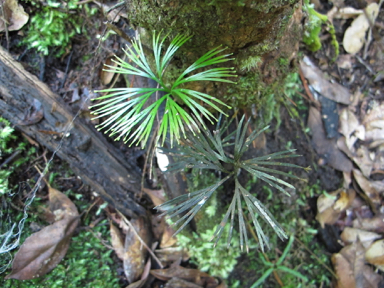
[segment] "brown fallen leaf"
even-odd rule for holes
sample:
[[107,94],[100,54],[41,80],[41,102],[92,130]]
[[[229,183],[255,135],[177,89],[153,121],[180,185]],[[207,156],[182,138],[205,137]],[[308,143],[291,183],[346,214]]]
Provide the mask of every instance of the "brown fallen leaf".
[[122,236],[118,228],[112,224],[112,221],[110,224],[110,230],[112,247],[113,247],[117,255],[120,260],[124,260],[124,241]]
[[358,218],[353,221],[353,228],[356,228],[374,232],[383,234],[384,232],[384,214],[378,214],[371,218],[366,218],[360,219]]
[[54,269],[57,265],[64,257],[68,249],[72,235],[79,223],[79,214],[76,207],[67,196],[55,189],[49,187],[50,208],[55,216],[55,223],[44,228],[28,237],[20,248],[16,255],[12,265],[12,272],[4,278],[9,279],[28,280],[42,276]]
[[366,130],[365,135],[366,139],[374,141],[383,140],[384,138],[384,105],[383,103],[379,104],[375,102],[371,104],[373,108],[369,110],[363,120],[363,124],[364,124]]
[[102,84],[105,85],[109,85],[111,82],[116,73],[114,72],[109,71],[119,65],[116,62],[112,61],[115,57],[114,55],[111,55],[107,57],[104,63],[103,68],[100,72],[100,79]]
[[326,224],[332,225],[336,223],[339,218],[340,214],[351,206],[356,194],[354,190],[350,189],[339,189],[326,195],[324,194],[320,195],[317,201],[317,213],[316,218],[319,222],[322,228],[324,228]]
[[184,268],[180,266],[177,266],[172,268],[166,269],[161,269],[151,270],[150,273],[157,278],[164,281],[167,281],[175,277],[188,281],[207,288],[215,288],[219,284],[217,278],[213,277],[208,274],[196,269],[190,269]]
[[[129,282],[132,283],[140,278],[143,273],[148,251],[143,246],[138,238],[135,233],[130,230],[129,229],[125,237],[124,250],[123,262],[124,272]],[[138,234],[145,243],[149,246],[150,240],[150,232],[146,222],[144,218],[132,219],[131,223]]]
[[166,285],[165,284],[165,288],[204,288],[204,287],[187,281],[176,277],[168,281]]
[[152,201],[155,206],[158,206],[162,204],[166,201],[165,197],[165,193],[163,189],[154,190],[145,188],[141,189],[150,197]]
[[327,139],[321,118],[320,112],[314,107],[311,107],[309,111],[308,126],[312,132],[312,141],[315,149],[318,154],[325,159],[330,166],[339,171],[348,172],[352,171],[353,166],[352,163],[344,153],[339,150],[337,146],[336,139]]
[[[374,23],[376,18],[379,13],[379,5],[376,3],[370,3],[366,8],[366,13],[359,15],[351,24],[351,26],[346,29],[343,40],[343,46],[346,51],[351,54],[354,54],[359,52],[363,46],[365,42],[366,33],[370,26],[370,23]],[[368,20],[366,14],[370,18]]]
[[367,250],[365,254],[365,257],[367,261],[368,262],[373,265],[374,265],[381,270],[384,271],[384,241],[382,238],[381,240],[375,241]]
[[379,283],[383,277],[374,272],[372,268],[365,264],[365,252],[363,247],[359,241],[354,243],[343,248],[339,253],[333,254],[331,259],[337,276],[337,282],[335,288],[377,288]]
[[378,192],[373,186],[370,182],[359,170],[355,169],[353,169],[353,175],[356,181],[365,194],[373,204],[380,204],[381,202],[381,198]]
[[0,32],[5,31],[6,31],[6,27],[4,26],[8,25],[7,30],[10,31],[20,30],[24,25],[28,22],[29,16],[24,10],[23,6],[18,4],[19,3],[15,0],[2,0],[4,1],[0,1],[2,8],[3,9],[1,9],[3,13],[0,18]]
[[164,232],[162,236],[161,241],[160,247],[163,248],[171,247],[172,246],[177,243],[177,238],[174,236],[175,230],[172,228],[166,223]]
[[366,231],[361,229],[346,227],[343,231],[340,237],[346,244],[350,244],[356,242],[358,238],[359,240],[364,247],[369,247],[373,241],[374,241],[381,238],[381,235],[377,233],[373,232]]
[[351,104],[352,100],[348,89],[337,83],[331,83],[330,81],[326,80],[321,70],[315,66],[315,65],[306,55],[301,62],[300,60],[300,67],[305,77],[309,82],[312,87],[319,93],[325,97],[334,101],[340,103],[347,105]]
[[183,262],[187,261],[190,257],[187,250],[183,248],[179,247],[168,247],[170,248],[156,249],[155,252],[160,261],[168,266],[173,267],[180,265],[182,261]]

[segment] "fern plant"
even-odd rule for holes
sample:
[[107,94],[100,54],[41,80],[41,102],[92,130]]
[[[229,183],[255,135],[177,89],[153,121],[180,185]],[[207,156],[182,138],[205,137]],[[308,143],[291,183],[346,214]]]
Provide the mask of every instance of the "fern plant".
[[[221,67],[213,68],[193,74],[196,70],[231,60],[230,54],[221,54],[225,49],[218,47],[205,54],[178,76],[174,83],[166,83],[164,75],[169,64],[177,50],[192,37],[178,34],[172,41],[164,53],[162,53],[162,47],[167,37],[161,38],[161,33],[154,32],[152,37],[154,63],[152,64],[145,54],[140,39],[132,42],[132,47],[127,46],[124,52],[129,61],[125,61],[117,56],[115,61],[119,67],[108,66],[106,71],[139,76],[151,79],[157,82],[157,87],[140,87],[112,88],[99,91],[110,94],[97,98],[102,101],[92,107],[96,108],[94,114],[99,115],[95,118],[110,117],[99,125],[99,129],[107,128],[106,132],[112,136],[117,135],[116,140],[123,138],[124,142],[139,143],[146,143],[150,135],[161,104],[165,105],[165,111],[160,121],[157,139],[164,143],[168,133],[172,144],[174,140],[178,141],[186,132],[184,127],[188,127],[193,132],[201,126],[205,128],[203,117],[211,122],[217,118],[206,108],[204,104],[219,112],[224,113],[217,105],[222,105],[229,107],[221,101],[205,93],[182,87],[186,83],[196,81],[215,81],[233,83],[233,81],[221,78],[236,76],[233,68]],[[155,102],[144,109],[144,105],[151,97],[155,97]],[[182,104],[189,108],[191,114],[184,109]],[[159,92],[163,92],[164,96],[159,96]]]
[[[183,214],[173,225],[182,224],[174,234],[178,234],[197,213],[217,189],[232,177],[234,178],[235,186],[232,200],[224,217],[213,235],[212,240],[216,238],[216,244],[222,235],[226,224],[230,218],[230,228],[227,240],[228,247],[230,245],[235,218],[237,213],[240,238],[240,246],[243,251],[244,244],[249,251],[246,221],[243,215],[242,198],[244,202],[254,226],[262,251],[266,245],[269,249],[268,240],[259,223],[258,216],[268,223],[281,239],[287,239],[287,235],[268,210],[258,199],[243,187],[238,178],[241,172],[245,171],[274,187],[281,192],[289,196],[283,187],[295,189],[291,184],[272,175],[272,173],[287,177],[299,179],[297,176],[271,168],[271,166],[281,166],[302,168],[298,165],[276,161],[280,159],[300,156],[292,153],[296,150],[288,150],[250,159],[244,159],[243,155],[251,144],[267,127],[259,131],[254,131],[246,138],[248,122],[244,123],[244,116],[240,121],[238,129],[229,135],[223,136],[229,125],[229,122],[213,131],[213,135],[208,129],[197,135],[190,133],[182,145],[174,149],[162,149],[166,152],[176,157],[176,162],[168,166],[168,172],[182,171],[186,168],[209,169],[219,171],[226,176],[219,180],[213,185],[172,199],[163,204],[156,207],[159,211],[163,211],[163,215],[168,214],[170,218]],[[232,148],[231,153],[228,152],[228,148]]]

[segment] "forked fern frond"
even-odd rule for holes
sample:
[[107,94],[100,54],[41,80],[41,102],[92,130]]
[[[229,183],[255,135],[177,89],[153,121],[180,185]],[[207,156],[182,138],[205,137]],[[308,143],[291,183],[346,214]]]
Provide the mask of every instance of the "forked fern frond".
[[179,233],[204,205],[208,199],[224,182],[233,177],[235,181],[235,186],[232,200],[224,217],[211,239],[217,238],[216,243],[221,238],[225,225],[230,221],[230,228],[227,240],[228,245],[230,245],[236,215],[237,213],[241,250],[245,246],[248,252],[248,239],[243,210],[242,199],[246,206],[257,234],[261,249],[264,251],[264,245],[269,248],[268,240],[258,220],[258,216],[271,226],[282,240],[288,238],[283,229],[264,205],[249,191],[242,186],[238,178],[241,171],[245,171],[287,195],[290,195],[284,188],[296,189],[292,185],[272,174],[282,175],[286,177],[300,179],[294,175],[271,168],[269,166],[282,166],[296,168],[303,168],[297,165],[277,161],[280,159],[300,156],[292,153],[296,150],[288,150],[250,159],[243,159],[244,153],[250,145],[267,127],[259,131],[253,131],[248,137],[247,134],[249,121],[245,123],[243,116],[236,131],[227,136],[223,135],[229,124],[225,124],[223,128],[218,127],[212,134],[208,129],[196,134],[187,131],[188,136],[186,140],[175,149],[162,149],[175,157],[176,161],[168,166],[168,172],[182,171],[186,168],[209,169],[220,171],[227,176],[211,186],[176,198],[156,207],[171,218],[181,214],[184,215],[173,224],[175,225],[183,223],[175,234]]
[[[150,135],[160,108],[164,104],[165,111],[160,120],[157,142],[164,143],[168,133],[172,144],[175,139],[177,143],[186,132],[184,127],[188,127],[191,132],[197,130],[201,126],[205,128],[203,117],[207,119],[212,123],[216,118],[205,106],[212,108],[220,113],[224,113],[219,105],[230,107],[221,101],[205,93],[189,89],[183,88],[184,83],[196,81],[215,81],[231,83],[235,83],[222,77],[236,77],[234,68],[223,67],[213,68],[194,74],[193,72],[199,69],[229,61],[234,59],[227,57],[232,54],[221,54],[225,49],[218,47],[206,53],[179,75],[173,83],[166,83],[164,75],[168,66],[176,52],[192,36],[177,35],[163,54],[163,45],[167,37],[161,38],[161,33],[153,32],[152,40],[154,64],[151,65],[145,54],[140,39],[132,42],[132,47],[128,46],[123,50],[129,62],[117,57],[114,61],[118,66],[107,66],[106,71],[116,73],[132,75],[148,78],[157,82],[157,88],[135,88],[114,88],[97,91],[110,94],[94,99],[102,101],[92,106],[97,118],[110,117],[98,126],[98,129],[107,129],[104,131],[118,140],[122,138],[125,143],[129,141],[133,144],[146,143]],[[145,108],[145,103],[152,97],[156,97],[154,103]],[[184,109],[183,104],[190,109],[191,115]],[[162,92],[162,96],[157,95]]]

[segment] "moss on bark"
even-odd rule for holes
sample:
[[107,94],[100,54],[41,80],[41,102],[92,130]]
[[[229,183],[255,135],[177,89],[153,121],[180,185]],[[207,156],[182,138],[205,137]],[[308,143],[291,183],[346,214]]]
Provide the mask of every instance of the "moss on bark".
[[128,17],[132,25],[144,28],[149,32],[155,30],[169,32],[171,36],[181,33],[193,35],[192,39],[181,48],[180,55],[179,68],[189,64],[211,49],[220,45],[228,48],[227,52],[232,53],[236,60],[228,65],[234,65],[239,75],[237,86],[219,83],[205,85],[191,88],[201,90],[225,101],[231,106],[243,108],[253,106],[258,110],[264,106],[273,102],[269,101],[271,93],[277,97],[282,82],[287,74],[295,66],[292,62],[296,55],[301,37],[301,7],[298,0],[266,0],[250,1],[206,0],[192,1],[182,0],[178,1],[170,0],[131,0],[127,2]]

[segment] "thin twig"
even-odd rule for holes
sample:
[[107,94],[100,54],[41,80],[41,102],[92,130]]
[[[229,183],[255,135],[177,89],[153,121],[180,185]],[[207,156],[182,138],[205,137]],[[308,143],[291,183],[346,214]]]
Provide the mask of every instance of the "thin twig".
[[160,261],[153,252],[148,246],[142,239],[135,229],[131,223],[120,211],[116,209],[116,210],[123,220],[131,229],[134,233],[143,246],[145,247],[156,262],[157,262],[161,269],[165,268],[164,267]]
[[321,265],[326,269],[337,279],[338,279],[337,275],[333,272],[331,268],[330,268],[318,257],[302,242],[295,236],[295,241],[296,241],[308,252],[317,260],[320,264]]

